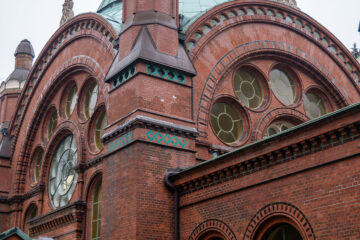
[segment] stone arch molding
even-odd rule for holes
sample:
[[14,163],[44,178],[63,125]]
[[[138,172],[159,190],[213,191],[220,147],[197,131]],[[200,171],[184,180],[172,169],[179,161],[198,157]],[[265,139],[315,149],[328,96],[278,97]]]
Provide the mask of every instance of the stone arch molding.
[[[25,146],[25,149],[20,149],[21,157],[17,164],[16,172],[18,173],[16,179],[14,188],[16,193],[22,193],[22,186],[24,185],[25,181],[26,172],[29,159],[29,155],[31,150],[32,144],[29,144],[30,139],[32,139],[36,133],[34,126],[41,121],[45,104],[54,85],[64,73],[76,67],[82,67],[92,72],[96,78],[103,79],[105,78],[105,74],[99,63],[94,59],[88,56],[84,55],[77,55],[79,56],[74,56],[64,61],[62,65],[55,71],[47,82],[45,86],[35,104],[36,108],[32,109],[32,112],[26,113],[31,115],[31,119],[27,122],[25,138],[23,138],[20,144],[16,144],[18,139],[19,134],[19,130],[15,133],[14,145],[13,143],[14,153],[16,150],[16,146],[20,147]],[[21,122],[19,125],[18,129],[20,129],[21,124],[23,124],[23,118],[21,118]],[[25,109],[23,114],[25,115]]]
[[288,203],[280,202],[272,203],[267,205],[258,211],[252,219],[248,225],[245,231],[244,235],[243,240],[253,240],[259,228],[264,222],[272,217],[280,216],[284,216],[290,219],[296,223],[298,228],[300,228],[304,234],[305,240],[314,240],[316,239],[312,228],[310,223],[303,213],[296,207]]
[[284,42],[265,40],[259,40],[257,41],[247,42],[233,49],[220,58],[211,71],[205,82],[199,102],[197,116],[197,128],[201,137],[206,137],[208,122],[208,117],[211,105],[217,84],[228,71],[229,68],[241,60],[250,57],[254,55],[259,56],[263,54],[270,54],[277,55],[284,58],[290,57],[298,60],[315,70],[323,79],[326,79],[326,83],[335,93],[334,98],[343,105],[348,105],[352,103],[349,95],[339,81],[333,76],[329,70],[313,57],[304,51]]
[[211,231],[215,231],[221,233],[225,238],[226,236],[226,240],[237,240],[237,239],[234,233],[227,224],[220,220],[215,219],[211,219],[203,222],[198,225],[193,231],[190,236],[188,240],[199,240],[199,236],[200,237],[205,233]]

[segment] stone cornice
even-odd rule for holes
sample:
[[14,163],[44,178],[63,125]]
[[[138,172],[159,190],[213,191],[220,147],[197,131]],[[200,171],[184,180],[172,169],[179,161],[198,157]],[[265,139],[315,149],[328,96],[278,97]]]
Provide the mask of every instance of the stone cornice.
[[191,138],[195,138],[198,134],[196,129],[187,126],[176,124],[169,122],[152,118],[145,116],[139,115],[122,124],[110,132],[106,133],[102,138],[105,143],[108,142],[115,137],[120,135],[125,132],[136,127],[142,126],[146,126],[148,128],[154,128],[158,129],[159,128],[173,132],[177,133],[180,135],[186,135],[186,136]]
[[28,221],[28,223],[30,226],[30,231],[34,237],[45,232],[49,232],[62,226],[70,224],[76,222],[82,222],[85,217],[86,203],[82,201],[78,201],[67,206],[53,211],[47,214],[36,217]]
[[[29,191],[22,195],[15,195],[7,199],[6,198],[6,203],[11,204],[24,202],[24,201],[33,197],[41,193],[45,190],[45,185],[43,184],[37,184],[36,186]],[[0,201],[1,203],[1,198]]]
[[[316,136],[311,137],[275,150],[260,155],[238,163],[234,165],[223,168],[214,172],[197,177],[177,185],[176,187],[182,195],[212,186],[250,174],[267,168],[279,164],[286,162],[311,154],[338,146],[360,139],[360,120],[350,123],[339,128],[331,130]],[[297,128],[285,132],[269,138],[254,143],[219,157],[219,158],[205,162],[196,166],[183,171],[176,175],[173,179],[180,179],[186,173],[188,177],[192,172],[209,164],[215,164],[220,160],[249,151],[253,151],[257,148],[275,139],[288,134],[293,133],[319,121],[328,119],[340,113],[338,112],[326,117],[327,118],[319,119],[303,124]],[[348,110],[354,110],[359,108],[360,104],[345,109],[339,112],[342,113]]]

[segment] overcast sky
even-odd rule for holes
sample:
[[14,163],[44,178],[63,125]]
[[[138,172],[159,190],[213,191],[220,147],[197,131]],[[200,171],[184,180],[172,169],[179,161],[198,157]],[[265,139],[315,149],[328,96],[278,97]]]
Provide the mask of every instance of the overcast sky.
[[[36,58],[59,25],[62,12],[62,5],[65,0],[11,0],[9,1],[1,0],[0,6],[0,27],[1,31],[0,40],[0,82],[6,79],[9,74],[14,70],[14,51],[21,40],[26,39],[30,40],[34,47]],[[347,48],[351,48],[355,41],[360,47],[360,36],[357,30],[359,25],[360,15],[360,0],[297,0],[298,4],[302,11],[314,18],[328,29],[343,42]],[[95,12],[100,4],[102,0],[74,0],[74,9],[75,15],[86,12]]]

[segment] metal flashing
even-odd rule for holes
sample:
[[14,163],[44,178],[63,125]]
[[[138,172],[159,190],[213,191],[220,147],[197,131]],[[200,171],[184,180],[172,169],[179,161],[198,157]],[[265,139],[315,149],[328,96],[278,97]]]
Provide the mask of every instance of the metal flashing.
[[116,56],[114,61],[105,79],[105,82],[109,82],[115,75],[139,59],[154,63],[172,68],[183,72],[189,74],[193,76],[196,75],[196,71],[191,62],[182,44],[179,43],[178,56],[173,56],[162,53],[157,50],[154,42],[146,26],[142,26],[142,27],[132,48],[131,53],[122,59],[118,59],[118,55]]

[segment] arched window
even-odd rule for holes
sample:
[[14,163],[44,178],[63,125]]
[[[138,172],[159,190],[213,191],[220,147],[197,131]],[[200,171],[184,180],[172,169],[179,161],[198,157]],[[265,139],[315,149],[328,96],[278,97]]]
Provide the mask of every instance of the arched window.
[[102,113],[101,113],[96,121],[95,130],[94,138],[95,144],[98,150],[100,150],[103,148],[103,144],[101,140],[101,138],[104,132],[104,128],[105,128],[107,124],[107,120],[106,113],[104,112]]
[[291,225],[286,223],[284,223],[275,226],[269,230],[269,232],[265,234],[264,238],[260,239],[263,240],[302,240],[302,238],[298,230]]
[[223,240],[225,239],[223,235],[216,231],[209,231],[201,235],[198,239],[199,240]]
[[101,188],[102,182],[100,179],[95,185],[95,187],[93,191],[92,199],[91,212],[91,240],[99,240],[100,238],[101,215]]
[[225,240],[225,237],[223,235],[216,231],[209,231],[207,232],[203,234],[202,234],[200,238],[197,239],[199,240]]
[[98,95],[98,87],[95,81],[93,84],[91,84],[86,93],[84,105],[84,114],[86,119],[89,119],[94,112],[97,101]]
[[229,104],[224,102],[217,102],[212,106],[210,116],[211,124],[215,134],[220,139],[224,142],[229,144],[234,143],[240,139],[243,134],[243,121],[240,112],[236,108]]
[[31,204],[31,205],[26,212],[24,220],[24,232],[28,234],[31,238],[31,235],[29,231],[29,227],[27,223],[30,220],[34,218],[38,215],[38,209],[36,205],[35,204]]

